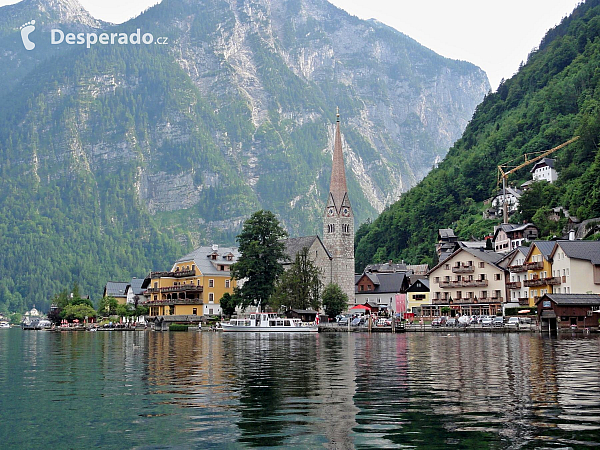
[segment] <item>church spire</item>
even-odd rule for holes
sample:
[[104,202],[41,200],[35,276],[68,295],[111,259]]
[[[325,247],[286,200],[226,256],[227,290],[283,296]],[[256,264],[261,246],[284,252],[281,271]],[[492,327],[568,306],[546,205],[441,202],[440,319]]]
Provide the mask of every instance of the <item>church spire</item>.
[[336,211],[339,215],[342,206],[350,206],[347,191],[347,187],[344,162],[342,148],[342,144],[340,130],[340,122],[339,107],[336,114],[336,126],[334,144],[333,160],[330,184],[330,192],[328,206],[335,206]]

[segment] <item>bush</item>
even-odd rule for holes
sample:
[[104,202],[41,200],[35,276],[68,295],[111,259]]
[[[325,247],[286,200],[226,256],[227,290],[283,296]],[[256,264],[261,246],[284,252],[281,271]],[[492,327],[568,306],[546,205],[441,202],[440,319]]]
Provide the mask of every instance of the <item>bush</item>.
[[169,331],[188,331],[188,329],[189,325],[183,324],[178,324],[174,323],[169,325]]

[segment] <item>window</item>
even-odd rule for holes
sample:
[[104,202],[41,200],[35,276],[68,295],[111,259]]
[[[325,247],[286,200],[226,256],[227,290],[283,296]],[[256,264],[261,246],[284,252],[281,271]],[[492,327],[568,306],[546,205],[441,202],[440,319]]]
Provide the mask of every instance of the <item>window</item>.
[[501,280],[501,274],[494,274],[494,280],[498,281]]
[[435,277],[434,282],[439,283],[440,282],[440,278],[439,277]]
[[213,288],[214,286],[214,279],[209,279],[209,288]]
[[478,265],[479,268],[483,268],[485,267],[485,263],[483,262],[479,262]]
[[225,286],[226,288],[230,288],[230,281],[232,281],[228,279],[226,280],[225,281]]
[[214,293],[209,293],[209,303],[213,303],[214,301]]
[[195,271],[195,265],[192,265],[191,268],[192,271]]
[[328,224],[328,233],[334,233],[335,231],[335,225],[333,224]]
[[197,315],[197,308],[193,308],[192,313],[193,315]]
[[158,287],[158,282],[154,282],[154,289],[157,289]]
[[450,269],[450,265],[449,264],[445,264],[444,268],[446,269],[444,270],[449,270]]

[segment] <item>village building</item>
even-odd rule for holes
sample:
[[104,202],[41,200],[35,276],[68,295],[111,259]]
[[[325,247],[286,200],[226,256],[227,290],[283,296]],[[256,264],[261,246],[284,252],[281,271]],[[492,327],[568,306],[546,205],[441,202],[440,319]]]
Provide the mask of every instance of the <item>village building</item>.
[[142,288],[142,286],[144,279],[134,277],[129,283],[125,291],[126,299],[126,303],[133,306],[137,303],[142,303],[146,301],[144,294],[145,289]]
[[530,223],[520,225],[514,224],[499,224],[495,229],[493,241],[494,249],[497,253],[507,253],[523,245],[524,242],[532,241],[538,238],[539,232],[538,228],[534,225]]
[[450,307],[454,313],[471,315],[490,314],[494,315],[502,308],[502,304],[506,298],[506,290],[505,281],[507,270],[499,264],[504,256],[490,250],[461,247],[446,259],[431,269],[428,274],[429,280],[431,305],[422,307],[422,314],[428,316],[440,316],[442,307]]
[[578,241],[571,240],[567,241],[556,241],[550,256],[552,263],[552,277],[558,281],[554,287],[553,292],[558,294],[581,293],[581,294],[588,293],[600,294],[600,241]]
[[490,204],[491,207],[484,211],[483,216],[486,219],[491,219],[501,217],[503,216],[504,203],[506,202],[508,215],[511,215],[518,211],[520,196],[521,198],[522,191],[514,187],[506,187],[506,194],[503,190],[499,190],[494,197],[488,199],[485,203]]
[[524,268],[527,272],[526,277],[523,282],[523,286],[529,288],[529,297],[528,306],[534,307],[538,299],[544,295],[553,292],[553,286],[559,284],[560,280],[552,275],[552,263],[550,257],[552,251],[554,247],[554,241],[534,241],[529,248],[528,253],[525,259]]
[[128,282],[120,282],[108,281],[105,286],[103,293],[103,297],[112,297],[116,299],[118,304],[123,305],[127,303],[127,295],[126,291],[129,284]]
[[546,181],[552,183],[558,180],[558,174],[554,167],[555,160],[550,158],[543,158],[535,164],[531,170],[533,181]]
[[509,281],[507,281],[508,298],[508,302],[505,307],[512,307],[529,306],[529,288],[524,286],[524,282],[527,278],[527,268],[525,265],[525,261],[530,248],[527,247],[519,246],[506,256],[506,264],[509,270]]
[[231,265],[237,261],[240,255],[237,248],[214,245],[199,248],[187,255],[177,260],[169,272],[152,272],[143,280],[142,287],[145,295],[148,299],[146,303],[150,311],[149,316],[185,315],[189,316],[204,315],[218,315],[222,313],[220,303],[222,296],[226,293],[232,294],[237,282],[231,277],[230,272]]
[[318,267],[321,273],[320,279],[324,287],[332,281],[332,258],[318,235],[307,236],[294,238],[290,238],[283,240],[285,246],[284,251],[286,259],[281,262],[285,270],[288,270],[294,262],[297,255],[306,247],[308,251],[308,257],[316,267]]
[[355,275],[356,281],[355,287],[354,302],[352,306],[368,304],[376,307],[377,311],[386,310],[390,312],[405,312],[406,308],[406,291],[409,286],[409,279],[406,272],[369,272],[365,271],[362,275]]
[[422,278],[416,278],[414,282],[412,282],[406,291],[407,303],[407,313],[411,314],[417,317],[422,316],[422,307],[426,305],[430,305],[430,295],[429,280]]
[[569,294],[547,293],[537,299],[536,303],[538,318],[542,330],[555,331],[563,329],[575,329],[598,328],[598,322],[600,318],[600,295],[596,294]]
[[453,229],[448,228],[446,229],[438,229],[438,240],[436,246],[436,253],[440,262],[449,257],[459,246],[458,239],[453,230]]

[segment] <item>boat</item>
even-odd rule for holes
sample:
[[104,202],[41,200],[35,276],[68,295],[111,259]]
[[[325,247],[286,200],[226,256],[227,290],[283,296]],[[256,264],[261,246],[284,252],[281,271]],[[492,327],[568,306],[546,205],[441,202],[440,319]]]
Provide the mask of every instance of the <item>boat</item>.
[[9,322],[3,321],[1,321],[0,324],[0,329],[6,328],[10,328],[10,326]]
[[221,323],[222,332],[317,332],[318,328],[314,323],[305,323],[297,318],[284,318],[280,317],[275,313],[257,313],[249,314],[249,317],[232,319],[227,323]]

